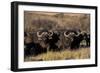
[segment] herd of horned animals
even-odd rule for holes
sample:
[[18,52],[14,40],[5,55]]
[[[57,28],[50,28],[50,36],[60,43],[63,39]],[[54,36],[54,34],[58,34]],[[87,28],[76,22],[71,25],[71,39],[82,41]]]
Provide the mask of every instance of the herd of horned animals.
[[[68,29],[70,30],[42,30],[31,32],[24,32],[24,54],[25,56],[32,55],[37,55],[44,52],[51,51],[58,51],[63,49],[67,49],[74,50],[78,49],[83,46],[85,47],[89,47],[90,45],[90,34],[84,31],[78,30]],[[82,41],[84,44],[85,45],[82,45]]]

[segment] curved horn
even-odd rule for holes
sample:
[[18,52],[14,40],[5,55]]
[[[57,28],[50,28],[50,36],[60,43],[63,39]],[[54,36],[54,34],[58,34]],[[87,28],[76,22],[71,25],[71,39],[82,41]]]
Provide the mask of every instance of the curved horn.
[[48,35],[52,36],[53,35],[53,31],[48,31],[51,33]]
[[38,31],[37,34],[38,37],[42,37],[43,33],[40,34],[40,31]]
[[66,30],[64,33],[65,38],[66,37],[68,37],[67,33],[66,35]]

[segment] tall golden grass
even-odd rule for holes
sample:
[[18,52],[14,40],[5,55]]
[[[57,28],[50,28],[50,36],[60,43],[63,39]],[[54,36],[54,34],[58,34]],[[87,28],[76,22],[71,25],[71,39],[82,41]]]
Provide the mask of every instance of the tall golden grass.
[[70,50],[68,49],[60,51],[52,52],[54,51],[49,51],[46,53],[39,54],[38,56],[33,56],[27,57],[23,60],[27,61],[25,62],[30,61],[45,61],[58,60],[64,60],[77,59],[86,59],[90,58],[90,48],[81,48],[77,50]]

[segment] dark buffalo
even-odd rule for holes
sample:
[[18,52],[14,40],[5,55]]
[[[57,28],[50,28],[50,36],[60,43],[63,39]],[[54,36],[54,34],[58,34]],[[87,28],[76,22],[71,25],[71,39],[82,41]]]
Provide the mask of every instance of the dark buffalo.
[[33,55],[37,55],[43,52],[46,52],[46,49],[42,47],[39,43],[34,42],[33,37],[34,36],[28,35],[24,37],[24,55],[26,56]]
[[73,49],[78,49],[80,46],[80,44],[84,38],[83,34],[81,33],[77,34],[79,35],[74,35],[73,38],[73,40],[72,40],[70,48]]
[[[49,48],[49,44],[45,41],[47,41],[47,36],[49,39],[48,35],[48,31],[44,30],[46,31],[42,30],[44,31],[37,31],[37,36],[38,40],[37,38],[39,44],[44,48],[47,48],[45,49]],[[50,35],[49,34],[49,36],[50,36]]]
[[90,45],[90,34],[88,33],[84,33],[84,39],[86,42],[86,47],[89,47]]
[[37,34],[38,40],[40,41],[40,45],[44,48],[46,48],[48,50],[57,50],[58,46],[57,47],[57,43],[59,39],[59,35],[60,35],[58,31],[55,31],[50,30],[46,31],[38,31]]
[[60,35],[58,31],[50,31],[49,30],[48,35],[46,38],[46,43],[50,44],[49,45],[49,50],[54,50],[52,51],[58,50],[57,42],[59,41],[59,37]]
[[70,30],[72,31],[66,31],[64,32],[64,36],[65,36],[67,40],[66,43],[67,44],[69,45],[70,49],[76,49],[80,47],[80,43],[83,41],[84,37],[83,33],[79,30],[80,31],[72,30],[74,31]]

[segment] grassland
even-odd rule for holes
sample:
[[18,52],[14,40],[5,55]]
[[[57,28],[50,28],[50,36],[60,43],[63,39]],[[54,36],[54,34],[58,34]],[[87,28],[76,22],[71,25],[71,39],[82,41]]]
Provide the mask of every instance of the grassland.
[[24,16],[25,14],[24,24],[25,22],[24,26],[25,24],[25,31],[29,32],[38,30],[42,28],[45,29],[49,30],[50,29],[59,29],[74,28],[79,29],[79,27],[82,31],[86,31],[89,32],[90,30],[90,15],[89,14],[81,13],[82,14],[78,13],[62,13],[48,12],[36,12],[32,11],[34,12],[29,11],[25,11]]
[[60,51],[52,52],[54,51],[48,51],[47,53],[43,53],[36,56],[30,56],[25,58],[24,60],[25,62],[32,61],[47,61],[51,60],[49,61],[54,60],[64,60],[77,59],[86,59],[90,58],[90,48],[81,48],[78,50],[70,50],[68,49]]
[[[65,29],[70,28],[75,29],[73,28],[80,29],[82,31],[90,32],[90,14],[80,13],[64,13],[48,12],[43,12],[25,11],[24,14],[25,18],[24,16],[24,24],[25,22],[24,26],[25,25],[24,29],[26,32],[30,32],[37,31],[41,29],[52,30],[61,29]],[[36,56],[32,55],[27,57],[26,56],[24,60],[25,62],[32,61],[39,61],[43,60],[41,61],[57,60],[63,60],[78,59],[85,59],[90,58],[90,48],[81,48],[77,50],[71,50],[67,49],[59,51],[53,52],[55,51],[49,51],[45,53],[40,54]],[[36,40],[35,37],[34,39]]]

